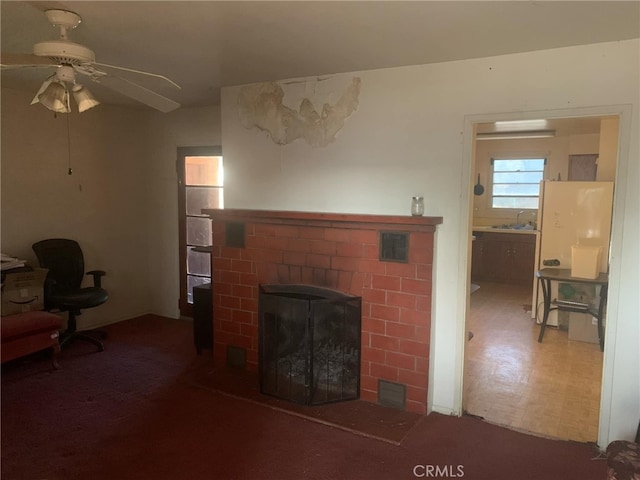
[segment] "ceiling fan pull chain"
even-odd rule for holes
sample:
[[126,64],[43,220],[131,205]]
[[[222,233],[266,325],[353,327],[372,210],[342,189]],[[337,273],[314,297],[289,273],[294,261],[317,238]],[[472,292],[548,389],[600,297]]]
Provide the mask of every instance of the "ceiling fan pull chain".
[[67,125],[67,130],[68,152],[68,175],[72,175],[73,173],[72,167],[71,164],[71,148],[70,131],[70,127],[69,122],[70,124],[69,116],[70,118],[70,112],[66,115]]

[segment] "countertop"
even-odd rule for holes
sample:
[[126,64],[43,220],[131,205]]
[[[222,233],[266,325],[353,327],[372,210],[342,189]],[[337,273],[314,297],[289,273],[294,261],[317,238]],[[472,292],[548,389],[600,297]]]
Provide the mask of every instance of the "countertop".
[[490,226],[473,226],[471,231],[485,232],[504,233],[515,234],[534,235],[539,233],[539,230],[527,229],[498,228]]

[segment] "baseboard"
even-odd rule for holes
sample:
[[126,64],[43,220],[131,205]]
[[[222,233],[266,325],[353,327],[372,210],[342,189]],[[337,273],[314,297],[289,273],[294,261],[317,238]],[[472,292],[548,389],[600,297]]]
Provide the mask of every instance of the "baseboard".
[[452,416],[461,416],[461,413],[451,408],[442,406],[434,405],[432,405],[431,411],[428,413],[438,413],[443,415]]

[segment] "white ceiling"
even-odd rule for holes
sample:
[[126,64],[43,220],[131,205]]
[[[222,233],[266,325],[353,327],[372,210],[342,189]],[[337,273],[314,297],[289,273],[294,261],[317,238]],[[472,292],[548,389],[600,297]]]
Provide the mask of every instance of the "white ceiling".
[[[98,62],[149,71],[167,76],[182,86],[181,92],[160,86],[151,78],[129,77],[189,107],[219,104],[221,86],[380,68],[432,63],[635,38],[640,37],[640,1],[634,1],[396,1],[287,1],[283,2],[261,1],[103,1],[23,2],[2,0],[1,5],[1,45],[3,53],[31,53],[34,42],[57,39],[57,30],[50,26],[42,11],[51,8],[60,8],[77,12],[84,22],[71,33],[71,39],[92,49]],[[40,69],[2,71],[2,86],[35,91],[48,74]],[[90,82],[85,82],[103,103],[133,105],[124,98]]]

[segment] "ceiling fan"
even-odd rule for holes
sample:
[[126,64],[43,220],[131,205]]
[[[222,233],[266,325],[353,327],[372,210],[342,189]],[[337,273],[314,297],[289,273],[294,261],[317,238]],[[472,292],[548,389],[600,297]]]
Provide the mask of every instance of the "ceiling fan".
[[180,107],[178,103],[151,90],[124,78],[103,71],[104,68],[150,76],[159,79],[175,88],[180,89],[179,85],[162,75],[95,62],[95,52],[84,46],[70,41],[68,35],[69,30],[76,28],[82,21],[81,17],[74,12],[57,9],[51,9],[44,12],[51,25],[59,28],[60,36],[58,40],[43,41],[34,45],[33,54],[2,54],[1,69],[32,68],[52,68],[56,71],[45,80],[31,103],[39,103],[58,113],[70,113],[69,89],[75,99],[81,112],[100,104],[84,86],[76,82],[76,74],[84,75],[93,81],[162,112],[169,112]]

